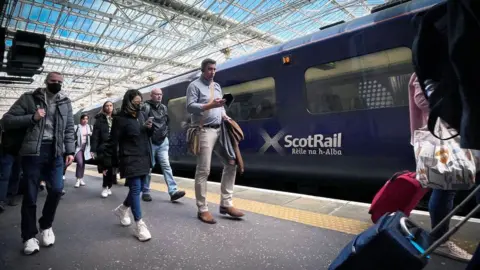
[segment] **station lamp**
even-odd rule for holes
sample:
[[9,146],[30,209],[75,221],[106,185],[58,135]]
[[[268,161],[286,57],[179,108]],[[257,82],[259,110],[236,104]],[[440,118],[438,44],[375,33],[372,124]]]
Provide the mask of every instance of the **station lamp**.
[[33,75],[41,73],[42,70],[38,70],[42,67],[46,53],[46,49],[44,48],[46,40],[46,35],[40,34],[17,30],[14,36],[11,46],[7,55],[7,66],[6,71],[8,75],[15,76],[20,76],[33,77]]

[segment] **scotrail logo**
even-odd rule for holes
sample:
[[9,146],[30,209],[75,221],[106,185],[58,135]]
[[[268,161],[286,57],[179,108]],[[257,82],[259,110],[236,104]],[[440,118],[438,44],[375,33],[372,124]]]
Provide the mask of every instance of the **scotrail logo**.
[[[331,135],[319,134],[310,135],[306,137],[295,137],[292,135],[286,135],[286,131],[280,130],[275,136],[271,137],[265,130],[260,130],[260,135],[265,139],[265,144],[260,148],[259,153],[262,154],[266,152],[268,148],[272,147],[281,155],[285,155],[285,147],[293,155],[342,155],[342,133],[336,133]],[[285,143],[282,148],[280,141],[283,137]]]
[[279,141],[282,137],[283,138],[286,132],[282,130],[279,131],[274,137],[270,137],[268,133],[265,130],[261,129],[260,134],[263,138],[265,142],[263,146],[260,148],[259,152],[260,154],[264,154],[268,149],[268,148],[272,147],[281,155],[285,155],[284,150],[282,146],[280,146]]

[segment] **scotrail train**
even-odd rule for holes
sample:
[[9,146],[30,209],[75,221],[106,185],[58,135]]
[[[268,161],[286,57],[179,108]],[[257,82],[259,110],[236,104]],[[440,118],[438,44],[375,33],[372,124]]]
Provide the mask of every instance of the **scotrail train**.
[[[245,56],[218,65],[215,79],[222,87],[224,93],[232,93],[236,100],[226,112],[238,122],[245,134],[245,139],[240,145],[245,163],[246,173],[260,173],[269,175],[271,181],[276,181],[275,175],[283,175],[299,183],[304,179],[315,179],[323,184],[346,187],[350,184],[381,186],[395,171],[415,169],[413,151],[410,141],[408,99],[408,81],[413,72],[411,46],[416,33],[411,20],[415,15],[442,1],[434,0],[408,2],[375,12],[367,16],[345,23],[335,25],[306,36]],[[174,169],[195,169],[195,158],[187,152],[185,131],[181,123],[186,117],[185,95],[188,84],[200,75],[200,71],[196,70],[139,89],[148,99],[150,90],[155,87],[163,88],[163,103],[167,105],[171,119],[170,148],[171,163]],[[78,113],[88,113],[93,121],[100,108],[101,104]],[[213,160],[212,170],[221,169],[219,160]],[[120,107],[121,100],[116,100],[115,107]]]

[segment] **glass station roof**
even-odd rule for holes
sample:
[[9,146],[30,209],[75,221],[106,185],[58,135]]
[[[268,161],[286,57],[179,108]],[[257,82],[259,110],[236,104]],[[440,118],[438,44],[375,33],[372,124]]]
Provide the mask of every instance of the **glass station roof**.
[[47,72],[58,71],[64,74],[64,88],[74,103],[75,108],[89,106],[104,99],[122,96],[126,88],[137,88],[199,67],[201,60],[207,57],[215,59],[220,63],[232,58],[251,53],[317,31],[321,27],[343,20],[348,21],[368,14],[375,5],[384,4],[384,0],[181,0],[59,0],[53,1],[33,0],[9,0],[1,25],[7,28],[7,46],[11,45],[13,35],[16,29],[45,34],[47,54],[44,61],[44,73],[34,76],[34,83],[27,85],[0,85],[0,116],[4,113],[20,94],[42,86]]

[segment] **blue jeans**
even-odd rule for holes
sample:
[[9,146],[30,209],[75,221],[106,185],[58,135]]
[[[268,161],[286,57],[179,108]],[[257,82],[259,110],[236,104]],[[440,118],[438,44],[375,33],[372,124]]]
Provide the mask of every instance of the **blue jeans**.
[[140,176],[142,177],[137,177],[127,178],[126,180],[129,187],[129,192],[126,198],[123,203],[123,205],[127,207],[131,207],[131,210],[135,221],[139,221],[142,217],[140,201],[140,194],[145,184],[146,180],[146,176]]
[[[177,190],[177,185],[173,177],[173,172],[170,165],[169,158],[169,141],[166,137],[161,145],[152,144],[152,157],[153,155],[152,164],[152,169],[158,162],[161,166],[163,174],[168,190],[169,195],[173,195]],[[149,174],[146,179],[146,182],[143,191],[144,194],[148,194],[150,189],[151,174]]]
[[42,216],[39,220],[40,229],[44,230],[52,227],[57,207],[59,203],[62,193],[64,187],[63,176],[64,161],[63,156],[54,157],[55,149],[55,145],[51,143],[42,143],[39,156],[26,156],[22,157],[22,165],[24,174],[24,178],[26,182],[26,190],[23,198],[21,210],[21,233],[24,242],[33,237],[38,233],[36,223],[37,197],[39,190],[40,176],[45,177],[46,185],[48,193],[42,212]]
[[6,153],[0,154],[0,201],[6,201],[7,195],[12,196],[17,195],[19,187],[20,179],[21,179],[20,174],[20,159],[12,155]]
[[[428,205],[430,216],[432,229],[436,227],[453,209],[454,203],[454,199],[457,191],[451,190],[447,190],[433,189],[429,202],[429,207]],[[434,241],[443,236],[449,229],[450,222],[446,222],[440,229],[436,231],[436,233],[431,235]]]

